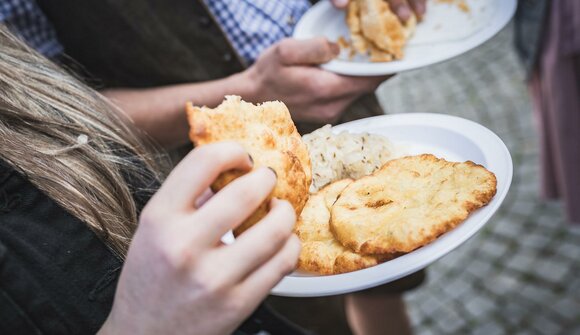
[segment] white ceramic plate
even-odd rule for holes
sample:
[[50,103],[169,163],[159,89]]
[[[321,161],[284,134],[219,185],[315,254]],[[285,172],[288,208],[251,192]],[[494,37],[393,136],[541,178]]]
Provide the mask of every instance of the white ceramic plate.
[[[450,59],[478,46],[492,37],[507,24],[515,12],[517,0],[465,0],[471,10],[467,13],[462,11],[455,5],[442,3],[432,0],[428,0],[426,14],[423,21],[417,25],[416,33],[409,41],[405,49],[405,55],[402,60],[378,63],[369,62],[366,56],[358,56],[349,61],[346,51],[337,59],[321,66],[327,70],[345,75],[364,76],[392,74],[407,70],[415,69]],[[334,8],[329,1],[321,1],[306,12],[296,26],[294,32],[294,37],[298,39],[304,39],[323,36],[334,42],[341,36],[349,39],[350,35],[345,22],[345,11]]]
[[438,238],[434,242],[405,255],[377,266],[349,273],[329,276],[318,276],[296,272],[286,277],[272,290],[271,294],[283,296],[306,297],[341,294],[365,289],[395,280],[422,269],[459,246],[479,231],[498,209],[506,196],[511,183],[513,170],[511,157],[507,148],[500,138],[488,129],[474,122],[454,116],[435,114],[413,113],[379,116],[351,122],[335,127],[335,131],[345,130],[355,133],[367,132],[383,135],[396,144],[403,145],[409,154],[431,153],[451,161],[464,161],[469,160],[484,166],[495,174],[497,179],[497,193],[488,205],[474,212],[459,226]]

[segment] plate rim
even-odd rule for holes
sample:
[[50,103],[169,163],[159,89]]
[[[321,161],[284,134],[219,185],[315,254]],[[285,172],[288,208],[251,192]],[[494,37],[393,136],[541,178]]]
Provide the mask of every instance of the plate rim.
[[[401,114],[383,115],[348,122],[332,128],[338,131],[359,127],[369,128],[369,132],[386,124],[390,126],[405,125],[436,125],[446,129],[459,125],[459,133],[465,135],[477,144],[480,149],[485,147],[486,157],[488,153],[503,156],[503,160],[491,162],[493,167],[501,168],[502,175],[505,180],[498,180],[498,191],[488,206],[490,208],[478,222],[468,225],[463,224],[424,247],[388,262],[369,268],[348,273],[328,276],[315,276],[311,277],[293,276],[286,276],[271,290],[270,295],[294,297],[314,297],[341,294],[362,290],[396,280],[426,267],[465,243],[484,227],[501,206],[509,191],[513,177],[513,160],[507,147],[498,135],[486,127],[474,121],[457,116],[435,113],[405,113]],[[384,277],[384,269],[389,262],[392,268],[398,266],[404,268],[395,275]],[[486,136],[485,142],[492,138],[493,142],[482,148],[481,144],[484,140],[473,139],[474,134]],[[352,283],[351,280],[366,276],[373,279],[362,284]],[[420,258],[431,249],[436,249],[437,253],[424,258]],[[497,170],[493,172],[497,175]]]
[[[483,44],[488,41],[503,29],[510,21],[514,15],[517,7],[517,0],[497,0],[502,9],[497,17],[493,20],[494,24],[486,26],[480,31],[470,36],[463,42],[465,46],[454,51],[439,57],[435,57],[427,61],[408,64],[404,59],[399,61],[370,63],[352,62],[341,60],[332,60],[319,66],[325,70],[339,74],[353,76],[366,76],[389,75],[433,65],[449,60],[467,52]],[[311,16],[330,9],[335,10],[329,1],[320,1],[315,4],[303,15],[294,28],[292,36],[298,39],[302,39],[320,35],[310,35],[302,28]]]

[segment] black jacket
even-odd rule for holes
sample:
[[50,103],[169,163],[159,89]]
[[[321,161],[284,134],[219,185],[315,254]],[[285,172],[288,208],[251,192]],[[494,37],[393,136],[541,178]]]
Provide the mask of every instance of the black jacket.
[[[100,329],[111,309],[122,262],[85,224],[62,208],[11,167],[0,159],[0,334],[94,334]],[[254,334],[262,331],[283,335],[305,335],[305,331],[292,324],[265,306],[260,306],[235,334]],[[142,194],[135,194],[138,206],[143,206],[147,200]]]
[[60,207],[22,176],[0,160],[0,334],[82,334],[95,333],[107,317],[112,304],[117,279],[122,263],[86,225]]

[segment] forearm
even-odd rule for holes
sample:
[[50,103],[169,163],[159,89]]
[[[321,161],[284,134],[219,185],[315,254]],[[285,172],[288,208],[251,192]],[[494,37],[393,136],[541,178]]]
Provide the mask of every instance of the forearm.
[[175,147],[188,142],[188,127],[185,111],[185,102],[190,101],[197,105],[217,106],[222,100],[225,95],[233,94],[245,97],[254,96],[252,86],[243,72],[222,79],[200,83],[181,84],[162,87],[142,89],[120,88],[107,89],[100,92],[124,111],[135,123],[138,127],[144,131],[161,145],[167,148]]

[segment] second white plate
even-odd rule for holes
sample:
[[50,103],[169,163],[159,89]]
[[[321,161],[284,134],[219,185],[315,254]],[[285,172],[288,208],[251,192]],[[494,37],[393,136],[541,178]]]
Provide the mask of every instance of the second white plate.
[[[427,10],[423,21],[417,25],[416,33],[409,41],[405,49],[405,55],[402,60],[376,63],[369,62],[367,57],[360,56],[350,59],[345,55],[321,66],[330,71],[346,75],[361,76],[386,75],[418,68],[444,61],[473,49],[491,38],[507,24],[515,12],[517,0],[465,0],[470,12],[462,12],[457,5],[452,5],[430,0],[427,3]],[[350,35],[345,22],[345,11],[334,8],[329,1],[321,1],[312,7],[300,20],[294,30],[294,37],[298,39],[306,39],[318,36],[323,36],[334,42],[341,36],[348,39]]]
[[423,268],[445,255],[465,242],[480,230],[498,209],[505,198],[511,183],[513,170],[511,157],[507,148],[500,138],[488,129],[474,122],[457,117],[439,114],[412,113],[380,116],[351,122],[335,127],[335,131],[345,130],[355,133],[367,132],[383,135],[396,144],[405,146],[409,154],[431,153],[451,161],[463,161],[470,160],[485,167],[497,176],[497,193],[489,204],[473,213],[467,220],[453,230],[445,234],[430,244],[398,258],[370,268],[349,273],[329,276],[318,276],[296,272],[284,278],[271,292],[275,295],[301,297],[308,297],[341,294],[361,290],[396,280]]

